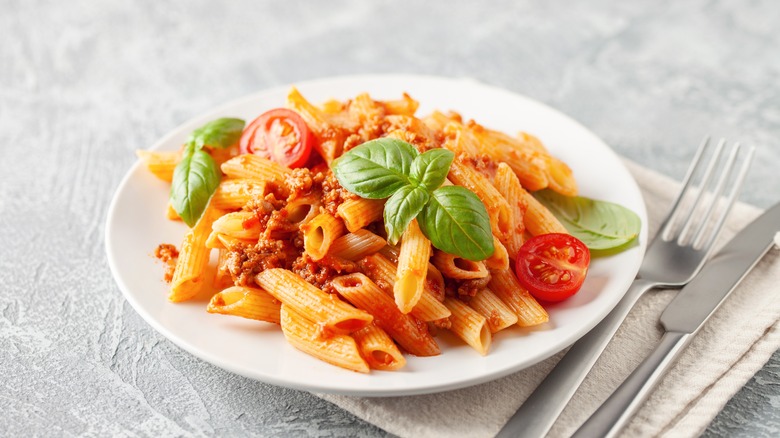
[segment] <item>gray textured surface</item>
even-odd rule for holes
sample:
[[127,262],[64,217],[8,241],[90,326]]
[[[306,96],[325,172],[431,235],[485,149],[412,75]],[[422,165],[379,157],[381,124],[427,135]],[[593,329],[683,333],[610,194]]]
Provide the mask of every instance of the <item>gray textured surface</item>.
[[[0,0],[0,237],[4,247],[0,263],[0,435],[236,435],[385,436],[384,432],[309,394],[270,386],[233,375],[185,354],[151,329],[125,302],[110,276],[103,250],[103,229],[107,205],[122,175],[135,160],[133,150],[147,146],[181,122],[220,103],[268,87],[312,78],[357,73],[399,72],[472,77],[549,103],[584,123],[621,154],[679,179],[692,148],[705,133],[724,134],[760,147],[743,199],[764,208],[780,198],[780,32],[780,2],[625,2],[595,1],[561,4],[506,1],[486,3],[324,2],[244,2],[96,1],[52,2]],[[726,406],[707,431],[706,436],[777,436],[780,428],[780,353]]]

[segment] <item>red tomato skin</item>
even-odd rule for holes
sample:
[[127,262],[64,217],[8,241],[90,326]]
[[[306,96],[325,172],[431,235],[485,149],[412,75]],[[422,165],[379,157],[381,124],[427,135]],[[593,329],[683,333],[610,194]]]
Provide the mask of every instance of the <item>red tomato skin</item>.
[[565,300],[579,291],[585,279],[590,261],[590,253],[585,244],[575,237],[567,234],[553,233],[536,236],[530,239],[522,246],[516,258],[515,265],[515,272],[521,284],[538,300],[548,302],[559,302]]
[[[301,116],[294,111],[284,108],[276,108],[263,113],[249,124],[245,129],[239,142],[240,152],[244,154],[253,154],[270,159],[291,168],[302,167],[308,162],[315,139],[313,134]],[[292,130],[298,139],[294,144],[284,143],[281,138],[275,138],[271,133],[273,124],[278,121],[286,123]]]

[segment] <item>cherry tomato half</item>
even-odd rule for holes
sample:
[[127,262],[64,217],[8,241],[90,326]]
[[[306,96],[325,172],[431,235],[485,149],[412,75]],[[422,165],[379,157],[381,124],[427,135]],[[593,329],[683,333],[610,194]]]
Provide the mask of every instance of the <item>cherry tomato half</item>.
[[518,253],[515,265],[515,271],[519,280],[536,299],[549,302],[558,302],[570,297],[580,289],[586,276],[590,260],[590,252],[583,242],[573,236],[566,234],[553,233],[535,236],[523,244]]
[[309,158],[315,140],[312,133],[301,116],[294,111],[283,108],[278,108],[263,113],[246,127],[239,142],[241,154],[249,153],[265,157],[291,168],[304,166]]

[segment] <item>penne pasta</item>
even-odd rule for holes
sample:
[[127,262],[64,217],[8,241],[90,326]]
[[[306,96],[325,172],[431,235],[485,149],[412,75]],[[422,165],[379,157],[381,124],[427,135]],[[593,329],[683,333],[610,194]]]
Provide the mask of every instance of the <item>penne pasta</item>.
[[337,209],[337,215],[343,220],[348,231],[355,232],[371,223],[382,219],[385,200],[376,200],[359,198],[345,201]]
[[287,221],[291,224],[299,227],[310,222],[313,219],[319,214],[319,208],[321,204],[320,200],[317,194],[311,194],[306,196],[298,197],[288,203],[282,210]]
[[505,248],[508,252],[510,258],[514,259],[524,242],[525,222],[525,213],[527,209],[527,202],[520,194],[525,191],[521,186],[519,180],[514,172],[507,164],[502,162],[497,165],[494,181],[494,185],[499,192],[509,204],[512,218],[512,228],[506,240]]
[[387,244],[383,238],[365,229],[360,229],[355,232],[346,234],[340,237],[333,242],[328,251],[328,254],[347,260],[356,261],[366,256],[376,253]]
[[237,316],[245,318],[275,323],[280,323],[280,311],[281,303],[269,294],[261,289],[248,287],[234,286],[223,290],[212,297],[207,308],[208,313],[212,313]]
[[512,229],[511,214],[510,208],[508,203],[501,195],[485,176],[467,164],[456,159],[452,164],[448,176],[451,182],[465,187],[473,192],[478,196],[485,206],[490,217],[491,227],[494,235],[504,242]]
[[525,226],[528,232],[533,236],[552,233],[563,233],[568,234],[567,230],[553,214],[529,193],[522,189],[520,193],[521,202],[524,202],[527,207],[524,217]]
[[[364,273],[388,295],[393,297],[393,286],[395,282],[397,267],[385,257],[379,254],[375,254],[360,260],[358,264]],[[436,321],[444,319],[450,316],[450,312],[435,296],[443,295],[443,284],[440,290],[434,291],[431,290],[433,282],[427,280],[424,285],[424,291],[417,304],[412,310],[410,314],[423,321]]]
[[547,313],[544,309],[517,280],[515,276],[509,269],[491,272],[491,280],[488,287],[518,316],[518,325],[522,327],[532,326],[542,324],[548,321],[549,317]]
[[252,179],[226,179],[221,182],[211,200],[211,205],[222,210],[235,210],[243,208],[251,199],[262,197],[266,192],[266,182]]
[[309,222],[300,227],[303,232],[304,248],[313,260],[320,260],[327,254],[330,247],[336,239],[340,237],[344,232],[344,226],[342,221],[327,213],[320,213]]
[[221,169],[224,174],[231,178],[250,179],[255,179],[268,182],[269,181],[279,184],[284,183],[286,176],[291,174],[292,170],[265,158],[251,154],[243,154],[228,160],[221,165]]
[[473,261],[456,256],[439,250],[435,250],[431,261],[436,268],[446,277],[459,280],[483,278],[488,276],[488,271],[484,262]]
[[213,222],[223,213],[216,209],[208,207],[199,221],[185,236],[179,252],[179,256],[171,282],[171,288],[168,300],[175,302],[189,300],[201,292],[203,287],[207,286],[212,279],[208,278],[207,266],[211,249],[206,247],[206,242]]
[[371,322],[373,318],[371,315],[344,302],[334,295],[328,294],[307,282],[293,272],[279,268],[264,270],[255,276],[255,280],[258,285],[277,299],[309,320],[320,324],[335,333],[347,334],[363,328]]
[[137,150],[136,154],[143,162],[152,174],[164,181],[168,182],[172,182],[174,170],[181,158],[181,153],[179,152]]
[[497,237],[493,236],[494,253],[484,261],[484,265],[489,269],[494,270],[501,270],[509,268],[509,255],[507,249],[501,241]]
[[400,369],[406,364],[406,360],[386,332],[372,323],[366,327],[353,333],[352,336],[357,344],[358,350],[371,369],[375,369],[391,371]]
[[491,332],[495,333],[517,323],[518,319],[517,315],[496,295],[490,289],[486,288],[479,291],[469,300],[468,305],[486,318],[489,327]]
[[395,306],[394,301],[388,296],[366,276],[360,272],[349,275],[338,277],[331,283],[338,293],[354,305],[374,316],[374,323],[384,330],[409,353],[419,356],[431,356],[440,354],[439,348],[424,326],[413,316],[404,314]]
[[254,212],[244,211],[239,211],[225,214],[214,222],[212,226],[213,231],[219,234],[233,238],[258,241],[261,231],[261,227],[257,216]]
[[490,347],[492,340],[491,332],[488,326],[486,318],[463,302],[456,298],[446,297],[444,303],[452,313],[450,320],[451,325],[450,330],[469,345],[482,355],[486,355]]
[[423,292],[431,250],[430,241],[425,237],[420,229],[416,219],[413,219],[402,236],[398,260],[396,279],[393,289],[396,304],[403,313],[408,313],[416,306]]
[[[550,318],[544,308],[521,285],[511,268],[526,239],[543,234],[568,232],[552,213],[532,196],[532,192],[547,188],[568,196],[578,193],[572,169],[549,153],[538,137],[522,132],[516,137],[486,128],[453,112],[434,112],[423,118],[414,116],[420,104],[405,93],[399,99],[379,101],[364,92],[346,101],[330,100],[315,106],[293,87],[287,96],[287,110],[277,111],[296,126],[290,131],[284,121],[273,125],[286,146],[308,148],[308,140],[317,153],[308,160],[303,156],[289,168],[278,161],[253,154],[236,155],[237,145],[217,144],[201,148],[224,173],[217,186],[199,187],[197,171],[188,176],[200,200],[209,196],[209,205],[195,226],[188,230],[179,251],[169,244],[160,244],[154,255],[169,266],[165,279],[171,281],[169,300],[176,302],[209,295],[208,312],[279,324],[286,339],[297,349],[326,362],[357,372],[400,370],[407,363],[403,353],[429,357],[442,352],[433,335],[440,330],[449,330],[481,354],[488,353],[495,333],[512,326],[530,327],[543,324]],[[490,241],[483,238],[488,222],[472,213],[474,207],[436,198],[441,208],[431,209],[430,194],[443,178],[442,186],[459,185],[475,194],[487,210],[494,252],[482,261],[464,258],[488,251]],[[139,158],[155,177],[171,182],[182,152],[136,151]],[[360,198],[385,196],[381,189],[384,184],[401,185],[419,190],[400,202],[397,211],[385,210],[386,200]],[[388,219],[410,221],[397,245],[388,245],[383,228],[386,213]],[[432,236],[435,244],[458,254],[435,249],[415,218],[423,208],[427,226],[444,232]],[[363,149],[334,164],[335,159],[369,141]],[[172,220],[181,220],[169,203],[165,215]],[[371,141],[381,139],[397,139],[409,144],[396,151],[397,142]],[[172,188],[172,199],[181,199],[183,184]],[[440,168],[451,156],[440,149],[452,151],[456,156],[449,168]],[[466,238],[479,252],[454,244]],[[211,249],[218,249],[216,266],[209,264]],[[228,139],[234,139],[239,121],[233,121]],[[220,123],[205,126],[221,136]],[[418,159],[425,151],[440,150]]]
[[283,304],[280,311],[281,327],[286,340],[296,348],[319,359],[337,366],[358,372],[369,373],[369,366],[361,356],[356,343],[352,337],[344,334],[327,334],[323,333],[319,324],[309,320],[289,306]]

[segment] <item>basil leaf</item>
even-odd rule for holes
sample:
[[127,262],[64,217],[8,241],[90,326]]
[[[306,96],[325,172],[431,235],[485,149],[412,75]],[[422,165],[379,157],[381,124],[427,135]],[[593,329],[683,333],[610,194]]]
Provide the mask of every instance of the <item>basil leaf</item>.
[[220,118],[209,122],[197,129],[193,131],[187,143],[194,145],[197,150],[204,146],[208,146],[216,148],[227,148],[238,142],[242,134],[245,123],[243,120],[235,118]]
[[420,187],[408,185],[400,188],[389,198],[385,204],[383,215],[388,242],[395,245],[412,220],[417,216],[429,200],[430,196],[426,190]]
[[190,144],[186,148],[182,158],[174,170],[170,196],[171,205],[184,222],[191,228],[197,223],[206,208],[210,198],[219,184],[221,173],[216,163],[208,153]]
[[608,250],[623,246],[634,240],[639,234],[641,227],[641,221],[636,213],[620,205],[614,203],[581,197],[569,197],[561,195],[551,190],[542,190],[533,195],[557,217],[570,233],[582,241],[590,250]]
[[333,172],[341,185],[349,191],[364,198],[373,199],[383,199],[388,197],[401,187],[411,184],[408,176],[412,162],[419,153],[409,144],[400,140],[388,138],[382,138],[369,141],[347,152],[332,163]]
[[484,205],[474,193],[460,186],[443,186],[433,192],[430,200],[422,210],[418,218],[421,229],[435,247],[448,253],[473,261],[484,260],[494,253],[493,239],[488,214]]
[[411,165],[411,169],[410,178],[417,182],[428,190],[432,191],[440,187],[446,178],[451,164],[455,156],[453,152],[445,149],[431,149],[420,155],[415,158]]

